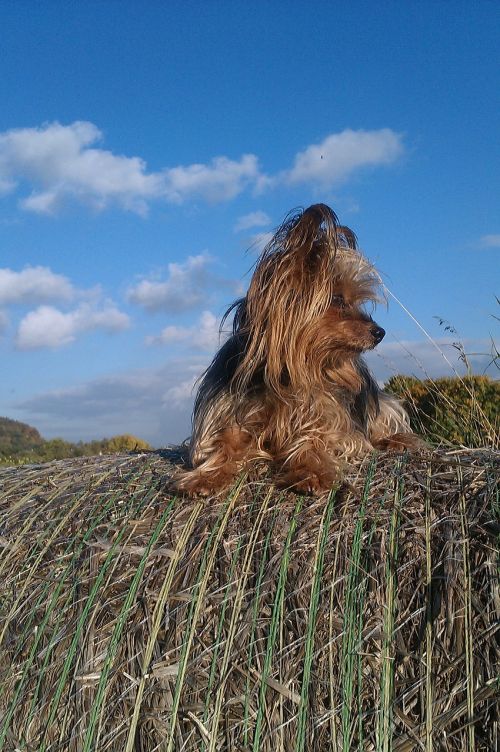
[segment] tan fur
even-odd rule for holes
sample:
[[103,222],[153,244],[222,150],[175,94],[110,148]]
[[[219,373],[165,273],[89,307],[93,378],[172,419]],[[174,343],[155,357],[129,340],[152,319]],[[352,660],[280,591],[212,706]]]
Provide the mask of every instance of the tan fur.
[[361,358],[361,353],[373,348],[385,334],[361,306],[379,301],[380,277],[372,266],[357,249],[355,234],[339,225],[334,211],[322,203],[287,218],[266,247],[257,264],[246,297],[232,305],[226,315],[235,310],[232,337],[222,346],[202,379],[195,405],[190,452],[191,469],[179,472],[175,480],[178,489],[193,494],[209,495],[229,486],[239,472],[262,460],[270,464],[279,484],[307,493],[323,493],[339,480],[347,460],[367,454],[375,448],[400,450],[417,446],[420,442],[411,432],[407,414],[395,398],[381,391]]

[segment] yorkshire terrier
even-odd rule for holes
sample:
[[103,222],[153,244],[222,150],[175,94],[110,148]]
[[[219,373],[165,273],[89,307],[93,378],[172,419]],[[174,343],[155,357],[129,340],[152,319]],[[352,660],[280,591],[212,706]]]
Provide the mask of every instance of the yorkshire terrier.
[[174,483],[179,491],[208,496],[228,487],[240,472],[260,461],[270,464],[278,485],[309,494],[322,494],[338,482],[349,459],[362,456],[375,449],[400,451],[419,446],[420,441],[411,431],[408,415],[395,397],[381,390],[360,355],[382,342],[385,332],[364,309],[365,303],[379,301],[380,276],[358,249],[356,237],[349,228],[340,225],[334,211],[323,203],[288,216],[268,243],[256,265],[246,296],[231,305],[222,322],[234,311],[232,334],[219,350],[201,380],[195,403],[189,455],[191,468],[178,473]]

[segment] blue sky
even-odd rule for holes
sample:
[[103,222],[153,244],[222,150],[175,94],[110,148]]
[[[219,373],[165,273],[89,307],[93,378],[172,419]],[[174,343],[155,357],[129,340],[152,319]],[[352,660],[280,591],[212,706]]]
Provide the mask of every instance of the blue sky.
[[[364,252],[379,268],[387,285],[455,365],[454,339],[434,318],[440,317],[452,323],[479,373],[485,368],[496,324],[500,222],[498,214],[498,6],[492,2],[181,2],[33,2],[1,3],[0,112],[0,414],[35,424],[44,436],[78,440],[131,431],[158,446],[188,436],[193,383],[216,349],[218,321],[228,304],[245,289],[259,246],[290,209],[319,201],[332,204],[342,222],[355,229]],[[376,315],[389,334],[369,360],[381,382],[394,372],[450,376],[452,368],[406,312],[393,301]]]

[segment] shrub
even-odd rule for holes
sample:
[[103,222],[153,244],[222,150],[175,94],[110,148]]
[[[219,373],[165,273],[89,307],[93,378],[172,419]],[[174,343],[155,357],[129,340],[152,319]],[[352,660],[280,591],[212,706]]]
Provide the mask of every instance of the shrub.
[[385,388],[402,399],[409,413],[413,429],[422,434],[432,442],[456,444],[471,447],[480,447],[497,445],[498,439],[500,392],[500,382],[493,380],[486,376],[471,376],[420,380],[416,378],[398,375],[390,379]]
[[102,445],[102,452],[107,454],[128,451],[134,451],[151,450],[152,448],[148,442],[129,434],[124,434],[115,436],[108,440],[103,440]]

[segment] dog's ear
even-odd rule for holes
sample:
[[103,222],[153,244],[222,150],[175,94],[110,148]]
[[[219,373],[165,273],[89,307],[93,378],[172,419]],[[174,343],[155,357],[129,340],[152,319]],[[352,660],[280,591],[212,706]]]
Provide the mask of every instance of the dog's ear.
[[313,250],[317,250],[318,246],[326,243],[333,248],[337,248],[337,235],[339,224],[337,216],[333,210],[325,204],[314,204],[306,209],[297,217],[296,221],[290,228],[288,233],[287,242],[287,247],[301,248],[306,252]]
[[296,217],[296,221],[289,227],[287,242],[288,247],[302,248],[306,253],[311,251],[316,255],[320,252],[329,249],[335,253],[338,247],[342,247],[357,250],[357,239],[355,233],[348,227],[340,225],[336,214],[328,205],[322,204],[313,204]]
[[337,229],[337,237],[338,245],[352,250],[357,250],[358,246],[357,242],[357,238],[355,234],[351,229],[346,226],[339,226]]
[[340,227],[336,213],[328,205],[321,203],[317,204],[314,204],[304,210],[300,222],[309,223],[318,230],[322,224],[326,229],[329,225],[333,228]]
[[299,251],[307,267],[311,273],[316,273],[322,263],[330,264],[336,256],[338,248],[357,249],[357,237],[351,229],[338,223],[338,219],[334,211],[325,204],[313,204],[296,217],[295,222],[289,227],[287,236],[285,240],[285,245],[288,251],[294,250]]

